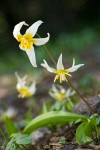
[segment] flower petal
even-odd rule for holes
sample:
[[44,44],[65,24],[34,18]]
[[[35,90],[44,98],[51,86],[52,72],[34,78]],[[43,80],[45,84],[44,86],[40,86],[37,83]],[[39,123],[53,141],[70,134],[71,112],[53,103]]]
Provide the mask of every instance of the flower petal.
[[62,77],[62,81],[65,81],[66,79],[65,75],[63,73]]
[[62,55],[61,53],[58,59],[57,66],[57,70],[61,69],[65,69],[64,68],[62,61]]
[[13,31],[13,35],[16,39],[17,37],[17,35],[20,34],[20,30],[24,24],[25,25],[27,26],[29,25],[24,22],[26,21],[23,21],[21,22],[16,25],[15,26]]
[[48,70],[48,71],[53,73],[55,69],[51,68],[44,59],[43,61],[45,62],[40,65]]
[[37,67],[35,54],[34,47],[33,46],[28,50],[26,50],[26,52],[32,65],[34,66],[32,67]]
[[29,27],[26,31],[26,33],[31,33],[32,35],[33,38],[34,36],[35,35],[37,31],[39,26],[43,23],[40,19],[39,21],[36,22]]
[[75,58],[73,58],[73,62],[72,66],[76,65],[75,64]]
[[43,45],[49,41],[50,35],[51,34],[47,33],[48,37],[44,38],[34,38],[35,42],[34,44],[37,46]]
[[72,67],[68,69],[67,68],[68,72],[73,72],[77,70],[79,68],[85,64],[80,64],[78,65],[72,66]]
[[66,97],[70,97],[71,89],[70,87],[66,92]]
[[21,47],[20,43],[19,46],[19,48],[24,51],[27,51],[27,49]]
[[54,84],[52,85],[52,89],[51,89],[54,93],[58,92],[58,90]]
[[29,88],[29,92],[32,94],[34,94],[36,91],[36,82],[34,81]]
[[26,81],[27,75],[26,75],[22,78],[19,76],[17,72],[15,72],[16,77],[19,85],[21,86],[19,87],[24,87],[26,83]]

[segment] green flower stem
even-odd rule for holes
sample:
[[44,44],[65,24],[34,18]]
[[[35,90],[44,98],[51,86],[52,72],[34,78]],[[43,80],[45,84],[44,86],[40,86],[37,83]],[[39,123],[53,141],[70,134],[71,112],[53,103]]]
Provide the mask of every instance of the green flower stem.
[[[77,95],[79,95],[81,99],[82,99],[89,109],[92,114],[94,114],[94,112],[92,108],[85,98],[82,96],[72,84],[68,78],[67,77],[68,83],[72,88],[75,92],[76,90]],[[56,63],[48,48],[47,48],[45,44],[44,47],[49,56],[55,65],[56,65]],[[37,32],[37,35],[40,39],[40,36]]]
[[[55,65],[56,65],[56,63],[49,50],[45,44],[44,47],[47,53]],[[39,34],[37,32],[36,35],[40,38],[41,38]]]
[[82,96],[72,84],[68,78],[67,79],[68,83],[73,90],[78,94],[76,95],[79,95],[81,99],[82,99],[89,109],[92,114],[94,114],[94,112],[92,108],[85,98]]

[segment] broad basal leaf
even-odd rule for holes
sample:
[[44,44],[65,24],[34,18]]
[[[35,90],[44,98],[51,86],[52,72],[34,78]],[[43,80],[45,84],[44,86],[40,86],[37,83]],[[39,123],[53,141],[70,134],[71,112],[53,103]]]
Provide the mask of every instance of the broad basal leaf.
[[15,125],[11,120],[10,118],[6,117],[5,122],[5,124],[6,130],[9,136],[12,134],[17,132],[18,130]]
[[50,111],[52,112],[48,112],[44,114],[38,116],[31,121],[30,121],[26,127],[23,132],[26,133],[30,133],[34,130],[35,130],[40,127],[45,126],[49,125],[47,124],[51,124],[54,123],[52,124],[61,123],[65,123],[65,124],[71,121],[78,121],[76,120],[81,119],[81,121],[85,121],[89,118],[85,116],[79,114],[73,113],[62,111]]
[[[92,140],[91,137],[90,137],[85,134],[85,131],[86,125],[88,128],[87,124],[88,126],[88,122],[84,122],[80,124],[76,130],[76,134],[75,137],[76,135],[76,140],[78,144],[83,144]],[[89,133],[90,133],[90,132],[89,131]]]

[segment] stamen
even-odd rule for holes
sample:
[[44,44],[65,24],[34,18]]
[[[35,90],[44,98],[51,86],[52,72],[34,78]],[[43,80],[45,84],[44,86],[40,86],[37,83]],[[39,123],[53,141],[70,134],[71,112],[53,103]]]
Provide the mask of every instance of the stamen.
[[23,87],[23,88],[18,89],[19,92],[22,97],[27,97],[31,96],[31,93],[29,92],[27,87]]
[[62,72],[60,75],[60,83],[62,83]]
[[54,79],[54,83],[59,77],[57,74]]
[[59,78],[60,78],[60,82],[61,84],[64,77],[64,80],[68,81],[67,80],[66,75],[71,76],[68,71],[69,70],[62,70],[59,69],[54,71],[57,75],[55,77],[54,82]]
[[64,76],[64,77],[66,81],[67,83],[68,81],[65,75]]
[[56,93],[55,96],[58,97],[56,98],[60,100],[64,98],[65,94],[66,93],[64,93],[58,92],[60,93]]
[[19,34],[17,36],[17,41],[20,42],[21,42],[22,36],[23,35]]
[[36,42],[34,38],[33,38],[31,33],[28,33],[23,35],[19,34],[17,36],[17,41],[20,42],[20,47],[26,49],[27,50],[31,48],[32,44],[34,44]]

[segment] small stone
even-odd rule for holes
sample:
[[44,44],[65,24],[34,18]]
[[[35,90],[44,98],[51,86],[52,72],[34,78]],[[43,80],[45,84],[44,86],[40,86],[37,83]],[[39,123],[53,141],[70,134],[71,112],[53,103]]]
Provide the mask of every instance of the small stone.
[[34,145],[42,139],[46,137],[45,136],[52,134],[51,133],[51,132],[48,128],[44,127],[38,129],[37,130],[32,132],[30,136],[31,136],[32,140],[32,145]]

